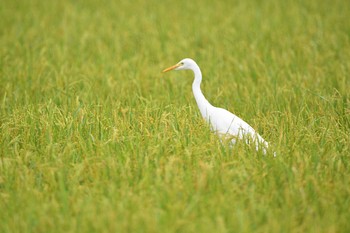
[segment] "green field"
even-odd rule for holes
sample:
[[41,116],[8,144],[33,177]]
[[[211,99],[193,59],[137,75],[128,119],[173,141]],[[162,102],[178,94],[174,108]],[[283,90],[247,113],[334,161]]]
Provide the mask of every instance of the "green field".
[[[172,1],[106,1],[80,0],[76,1],[2,0],[0,9],[0,233],[44,232],[318,232],[350,232],[350,2],[342,0],[314,0],[186,1],[182,0]],[[188,56],[197,61],[203,72],[202,91],[212,104],[230,110],[253,126],[269,143],[278,156],[264,156],[241,142],[233,148],[219,140],[202,119],[193,97],[191,87],[193,76],[190,71],[173,72],[162,74],[161,70]]]

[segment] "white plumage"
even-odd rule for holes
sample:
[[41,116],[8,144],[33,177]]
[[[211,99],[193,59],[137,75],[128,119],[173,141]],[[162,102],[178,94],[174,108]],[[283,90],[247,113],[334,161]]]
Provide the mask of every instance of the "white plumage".
[[165,72],[172,70],[192,70],[195,77],[192,86],[193,93],[198,106],[202,116],[211,126],[211,130],[217,133],[222,137],[230,139],[234,144],[237,139],[244,140],[249,144],[252,142],[256,144],[256,150],[262,149],[263,153],[266,154],[266,150],[268,146],[268,143],[247,123],[232,113],[222,108],[215,107],[210,104],[204,96],[200,88],[202,77],[201,71],[199,67],[194,60],[189,58],[185,58],[175,65],[162,71]]

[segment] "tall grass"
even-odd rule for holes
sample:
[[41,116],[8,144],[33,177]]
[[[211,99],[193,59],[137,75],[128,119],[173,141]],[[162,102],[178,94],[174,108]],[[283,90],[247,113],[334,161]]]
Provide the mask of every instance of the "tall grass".
[[[0,232],[304,232],[350,232],[350,205],[350,77],[350,3],[346,1],[289,1],[182,1],[42,1],[4,0],[0,9],[0,181]],[[251,124],[272,146],[279,156],[262,156],[242,143],[233,148],[221,143],[202,120],[191,92],[192,73],[188,72],[161,74],[162,69],[185,57],[195,58],[203,72],[203,92],[211,103],[230,110]]]

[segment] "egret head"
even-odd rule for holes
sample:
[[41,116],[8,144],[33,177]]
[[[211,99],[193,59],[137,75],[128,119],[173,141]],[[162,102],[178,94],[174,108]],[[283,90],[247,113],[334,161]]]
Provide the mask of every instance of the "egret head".
[[188,58],[185,58],[175,65],[174,65],[163,70],[162,72],[167,72],[173,70],[186,70],[193,69],[193,66],[194,68],[196,64],[192,59]]

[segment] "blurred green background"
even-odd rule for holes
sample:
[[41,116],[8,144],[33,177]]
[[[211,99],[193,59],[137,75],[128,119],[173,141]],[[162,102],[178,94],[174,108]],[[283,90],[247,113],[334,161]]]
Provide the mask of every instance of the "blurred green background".
[[[100,1],[43,1],[3,0],[0,9],[0,128],[0,232],[350,232],[350,182],[349,162],[350,148],[350,22],[350,2],[341,0],[329,1],[308,0],[304,1],[253,0],[247,1]],[[279,156],[262,156],[242,143],[233,148],[221,143],[202,120],[191,92],[192,72],[174,72],[164,75],[160,71],[186,57],[194,58],[202,69],[204,94],[213,105],[228,109],[251,124],[272,146]]]

